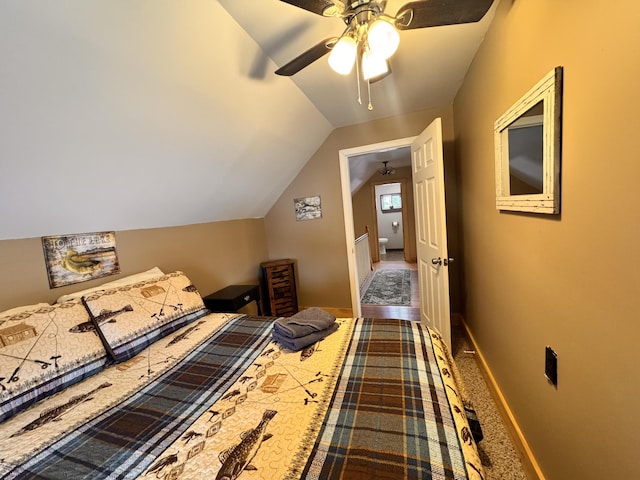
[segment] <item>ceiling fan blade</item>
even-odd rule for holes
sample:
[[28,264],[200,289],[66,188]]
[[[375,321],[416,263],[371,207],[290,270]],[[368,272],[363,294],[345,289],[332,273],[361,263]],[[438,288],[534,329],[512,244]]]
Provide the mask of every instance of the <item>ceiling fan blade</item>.
[[424,1],[414,1],[406,4],[401,8],[396,16],[395,26],[400,30],[414,29],[447,25],[470,23],[479,21],[486,13],[493,3],[493,0],[428,0]]
[[275,73],[282,76],[291,76],[297,73],[329,52],[334,46],[338,39],[337,37],[331,37],[322,41],[306,51],[285,65],[279,68]]
[[336,6],[332,0],[280,0],[291,5],[296,6],[303,9],[316,14],[326,16],[334,16],[335,14]]

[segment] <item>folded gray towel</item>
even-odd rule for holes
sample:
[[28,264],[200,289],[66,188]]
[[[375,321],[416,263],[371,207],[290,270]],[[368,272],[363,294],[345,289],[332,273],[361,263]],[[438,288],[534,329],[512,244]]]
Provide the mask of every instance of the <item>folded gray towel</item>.
[[329,327],[335,323],[336,317],[318,307],[314,307],[294,314],[292,317],[284,318],[278,318],[274,323],[274,330],[283,337],[292,338],[299,338],[310,334],[316,331],[320,331]]
[[279,318],[274,322],[273,327],[274,333],[276,333],[283,337],[291,339],[296,338],[303,337],[312,333],[316,332],[317,330],[309,326],[305,326],[294,324],[288,324],[289,318]]
[[327,328],[335,322],[336,317],[328,312],[317,307],[313,307],[308,309],[300,311],[289,318],[288,324],[294,324],[298,325],[309,326],[319,331]]
[[337,330],[339,327],[339,323],[333,323],[329,328],[319,331],[315,331],[311,334],[296,338],[290,338],[279,335],[275,329],[272,333],[272,337],[282,346],[293,351],[298,351],[324,338]]

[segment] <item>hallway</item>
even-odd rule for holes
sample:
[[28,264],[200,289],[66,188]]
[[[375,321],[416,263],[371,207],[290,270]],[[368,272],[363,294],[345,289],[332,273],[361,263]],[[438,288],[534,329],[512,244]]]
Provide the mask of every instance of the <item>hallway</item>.
[[[404,261],[404,255],[402,250],[387,250],[386,254],[382,255],[379,263],[374,264],[374,271],[386,269],[407,269],[411,270],[411,306],[387,306],[362,304],[361,307],[363,317],[376,318],[394,318],[418,321],[420,320],[419,303],[419,294],[417,272],[417,264],[413,263],[408,263]],[[361,289],[361,294],[366,291],[373,276],[373,273],[363,285]]]

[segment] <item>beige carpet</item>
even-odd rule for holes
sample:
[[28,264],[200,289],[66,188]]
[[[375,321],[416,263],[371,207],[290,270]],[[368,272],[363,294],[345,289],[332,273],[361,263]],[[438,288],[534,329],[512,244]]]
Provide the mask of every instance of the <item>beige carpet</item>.
[[465,352],[473,350],[462,326],[452,326],[452,346],[454,358],[469,394],[473,401],[478,418],[483,430],[484,438],[478,445],[480,454],[486,474],[486,480],[528,480],[521,463],[521,462],[511,441],[504,424],[477,364],[475,354]]

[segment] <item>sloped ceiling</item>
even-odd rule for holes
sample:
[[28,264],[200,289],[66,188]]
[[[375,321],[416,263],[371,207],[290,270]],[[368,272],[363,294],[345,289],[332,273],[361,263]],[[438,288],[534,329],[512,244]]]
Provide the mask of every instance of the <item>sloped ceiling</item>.
[[[451,104],[492,19],[499,0],[495,0],[493,6],[480,22],[470,24],[441,26],[400,32],[400,47],[391,60],[392,75],[370,86],[373,111],[367,109],[369,95],[365,84],[360,85],[362,104],[357,103],[358,91],[355,70],[349,76],[342,76],[332,71],[328,65],[326,55],[290,78],[335,127],[354,124],[414,111]],[[326,38],[339,37],[346,26],[340,18],[325,18],[279,0],[219,0],[224,7],[262,48],[263,52],[280,67]],[[274,73],[260,64],[260,57],[244,52],[254,63],[253,76],[269,82]],[[388,0],[384,12],[394,16],[409,0]],[[455,0],[443,3],[455,4]]]
[[[3,0],[0,4],[0,163],[0,239],[24,238],[45,235],[159,227],[263,216],[330,132],[333,127],[291,80],[274,76],[257,80],[249,75],[251,57],[261,54],[260,48],[215,0],[150,0],[146,1],[102,0]],[[277,67],[267,57],[265,64],[270,71]]]
[[[0,240],[70,233],[162,227],[264,216],[290,182],[335,127],[451,103],[487,27],[493,11],[478,24],[434,28],[402,33],[400,50],[392,63],[393,75],[372,87],[374,111],[356,103],[355,79],[337,76],[321,60],[290,79],[272,74],[279,67],[326,36],[334,36],[343,29],[339,20],[323,18],[277,0],[3,0],[0,4]],[[388,0],[388,11],[395,12],[403,1]]]
[[[411,149],[408,147],[402,147],[385,150],[381,150],[377,152],[351,156],[349,160],[350,186],[352,196],[383,166],[382,162],[387,161],[387,166],[392,169],[409,166],[411,165]],[[391,175],[387,178],[392,182],[393,176]]]

